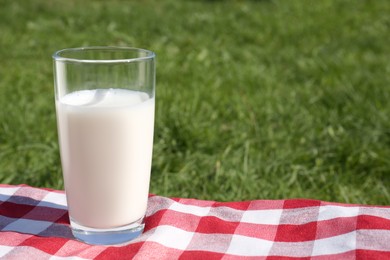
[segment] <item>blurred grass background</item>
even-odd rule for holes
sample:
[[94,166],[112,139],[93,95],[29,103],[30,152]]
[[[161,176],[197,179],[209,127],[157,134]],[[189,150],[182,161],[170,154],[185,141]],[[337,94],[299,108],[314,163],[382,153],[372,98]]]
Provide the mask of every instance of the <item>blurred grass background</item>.
[[0,183],[22,184],[63,189],[58,146],[54,104],[51,54],[58,49],[85,46],[133,46],[154,50],[157,54],[157,97],[155,139],[151,188],[151,192],[160,195],[225,201],[256,199],[308,198],[351,203],[390,205],[390,43],[390,2],[386,0],[366,1],[362,0],[232,1],[150,1],[78,1],[40,0],[28,1],[0,0]]

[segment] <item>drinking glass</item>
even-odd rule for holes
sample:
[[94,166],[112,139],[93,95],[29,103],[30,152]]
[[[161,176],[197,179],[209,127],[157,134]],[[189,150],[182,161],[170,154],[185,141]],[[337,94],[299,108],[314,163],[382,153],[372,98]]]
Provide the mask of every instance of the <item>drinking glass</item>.
[[62,170],[72,232],[75,238],[90,244],[121,244],[138,237],[144,230],[144,218],[147,207],[152,157],[154,122],[155,90],[155,54],[148,50],[126,47],[86,47],[60,50],[53,54],[54,68],[55,101]]

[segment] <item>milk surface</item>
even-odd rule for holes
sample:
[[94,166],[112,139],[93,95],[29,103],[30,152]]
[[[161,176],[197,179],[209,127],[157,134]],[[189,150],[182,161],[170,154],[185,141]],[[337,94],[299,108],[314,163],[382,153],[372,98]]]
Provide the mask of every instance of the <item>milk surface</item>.
[[154,120],[154,98],[150,98],[146,93],[121,89],[100,89],[79,91],[68,94],[56,101],[61,157],[66,192],[70,217],[79,224],[85,226],[93,228],[113,228],[123,226],[136,221],[143,217],[146,211],[149,186],[152,155]]

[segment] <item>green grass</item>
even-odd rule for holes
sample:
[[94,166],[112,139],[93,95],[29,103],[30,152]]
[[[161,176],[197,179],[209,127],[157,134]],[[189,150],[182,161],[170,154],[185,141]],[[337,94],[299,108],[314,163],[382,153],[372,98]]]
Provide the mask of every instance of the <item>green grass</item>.
[[157,52],[157,97],[155,139],[151,188],[151,192],[158,195],[227,201],[233,200],[307,198],[341,202],[389,205],[390,198],[390,4],[387,0],[367,1],[346,0],[342,1],[142,1],[137,2],[111,1],[72,1],[46,0],[24,1],[2,0],[0,7],[0,183],[22,184],[63,189],[57,138],[54,104],[51,54],[56,50],[69,47],[110,45],[143,47]]

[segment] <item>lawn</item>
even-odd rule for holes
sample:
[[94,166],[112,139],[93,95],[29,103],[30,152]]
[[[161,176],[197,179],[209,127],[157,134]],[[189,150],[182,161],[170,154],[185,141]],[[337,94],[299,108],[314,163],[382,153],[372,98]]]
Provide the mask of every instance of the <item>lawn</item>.
[[2,0],[0,4],[0,183],[21,184],[59,189],[63,189],[55,117],[51,55],[56,50],[70,47],[91,46],[133,46],[154,50],[157,55],[157,101],[151,193],[173,197],[186,197],[223,201],[261,199],[307,198],[341,202],[390,205],[390,2],[386,0],[304,1],[204,1],[75,1],[44,0],[26,1]]

